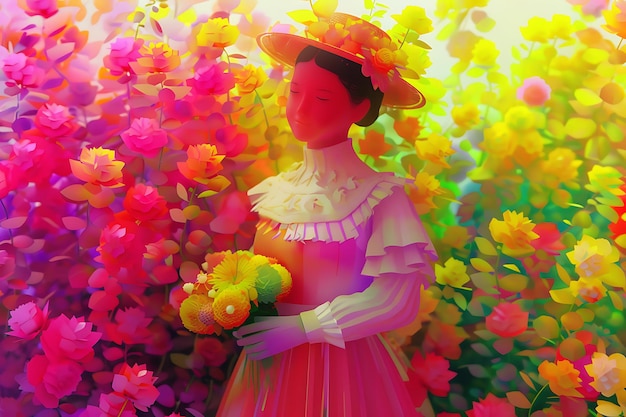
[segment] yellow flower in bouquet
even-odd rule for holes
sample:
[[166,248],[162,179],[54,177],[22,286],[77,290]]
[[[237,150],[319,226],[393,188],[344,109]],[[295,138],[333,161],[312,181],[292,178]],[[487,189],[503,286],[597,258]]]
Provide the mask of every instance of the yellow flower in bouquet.
[[222,329],[231,330],[241,326],[256,315],[275,314],[274,303],[290,291],[292,282],[290,273],[274,259],[246,251],[225,251],[217,254],[211,254],[211,259],[220,261],[215,264],[203,263],[204,270],[199,272],[195,283],[187,283],[183,288],[190,296],[181,303],[180,315],[184,326],[190,331],[202,334],[219,333]]

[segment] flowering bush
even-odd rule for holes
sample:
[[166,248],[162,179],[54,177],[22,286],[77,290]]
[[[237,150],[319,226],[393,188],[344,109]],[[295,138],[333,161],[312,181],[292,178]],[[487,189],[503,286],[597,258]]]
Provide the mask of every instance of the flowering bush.
[[[20,416],[201,416],[213,414],[238,351],[227,331],[215,336],[204,319],[238,305],[250,307],[251,286],[232,294],[225,304],[209,304],[208,285],[221,286],[216,269],[223,255],[250,248],[257,221],[245,192],[262,179],[288,167],[301,156],[284,117],[289,71],[259,54],[253,37],[269,29],[299,34],[333,12],[333,2],[317,0],[310,10],[293,11],[294,24],[272,24],[262,12],[239,2],[160,1],[145,6],[134,0],[88,5],[76,0],[14,0],[0,5],[0,218],[0,414]],[[417,111],[383,108],[376,124],[350,132],[365,161],[377,169],[395,172],[416,184],[407,191],[440,253],[432,287],[422,291],[420,313],[414,323],[387,336],[410,356],[409,385],[416,405],[428,398],[437,415],[621,416],[626,411],[626,351],[623,341],[626,237],[624,138],[626,133],[624,0],[567,0],[580,16],[533,17],[520,30],[521,44],[503,52],[489,33],[496,23],[488,14],[488,0],[437,1],[436,26],[421,7],[412,6],[392,15],[394,50],[377,44],[368,70],[381,72],[380,83],[397,70],[424,93],[427,105]],[[431,64],[425,37],[434,48],[445,49],[455,61],[448,74],[426,75]],[[389,12],[387,7],[365,0],[366,18],[375,22]],[[512,67],[502,70],[498,63],[504,54],[513,58]],[[206,281],[197,274],[205,261]]]

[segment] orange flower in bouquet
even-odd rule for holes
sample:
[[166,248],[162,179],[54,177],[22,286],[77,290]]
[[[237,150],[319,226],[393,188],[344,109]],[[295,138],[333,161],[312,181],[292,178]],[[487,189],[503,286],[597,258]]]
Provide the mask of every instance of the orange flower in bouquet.
[[255,316],[277,315],[274,303],[290,292],[292,281],[290,273],[274,259],[240,250],[235,252],[225,251],[207,255],[195,282],[186,284],[182,287],[189,296],[181,303],[180,316],[185,328],[197,334],[219,334],[223,330],[233,330],[246,323],[253,322]]

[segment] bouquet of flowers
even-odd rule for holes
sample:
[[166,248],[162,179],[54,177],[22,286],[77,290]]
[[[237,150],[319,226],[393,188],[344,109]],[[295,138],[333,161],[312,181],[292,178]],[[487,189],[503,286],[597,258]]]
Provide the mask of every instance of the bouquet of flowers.
[[183,289],[187,296],[181,303],[179,313],[185,328],[192,332],[200,334],[220,334],[223,329],[232,330],[253,321],[256,316],[276,315],[274,304],[290,292],[292,281],[290,273],[273,258],[241,250],[234,252],[228,251],[207,254],[195,281],[184,284]]

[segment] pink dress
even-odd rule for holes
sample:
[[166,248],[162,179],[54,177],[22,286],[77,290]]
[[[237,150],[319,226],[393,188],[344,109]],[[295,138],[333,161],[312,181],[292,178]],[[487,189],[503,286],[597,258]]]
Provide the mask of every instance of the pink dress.
[[400,327],[412,321],[418,312],[420,287],[428,284],[436,254],[403,188],[405,181],[389,173],[377,173],[361,161],[354,152],[350,140],[318,151],[305,148],[303,162],[276,176],[267,179],[248,191],[260,219],[254,245],[254,252],[277,258],[292,274],[293,286],[289,296],[277,305],[280,315],[301,314],[310,342],[261,361],[247,360],[244,349],[237,363],[223,397],[217,416],[308,417],[419,416],[406,388],[406,363],[393,352],[380,333]]

